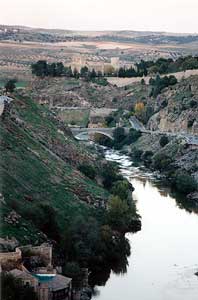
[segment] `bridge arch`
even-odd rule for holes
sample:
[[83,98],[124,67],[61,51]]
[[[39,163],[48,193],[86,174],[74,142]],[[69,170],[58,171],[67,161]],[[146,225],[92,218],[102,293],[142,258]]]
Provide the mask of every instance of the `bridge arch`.
[[98,134],[105,137],[110,138],[108,139],[113,140],[113,135],[109,133],[105,132],[101,130],[97,130],[93,131],[94,130],[90,131],[82,131],[77,133],[73,133],[76,139],[81,140],[88,140],[92,137],[90,136],[95,136],[93,135]]
[[77,139],[82,140],[86,140],[90,139],[91,136],[95,134],[99,134],[107,137],[112,140],[113,140],[113,129],[111,128],[77,128],[72,128],[71,130],[73,134]]

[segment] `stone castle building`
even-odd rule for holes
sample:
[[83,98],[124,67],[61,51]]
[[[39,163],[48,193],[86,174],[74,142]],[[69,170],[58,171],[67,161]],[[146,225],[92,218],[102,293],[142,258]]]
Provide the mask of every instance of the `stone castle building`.
[[107,58],[99,56],[98,56],[78,55],[73,57],[71,65],[72,70],[73,72],[75,68],[79,73],[81,69],[81,68],[86,66],[91,72],[93,69],[97,72],[101,72],[102,74],[118,70],[120,66],[120,62],[118,57],[112,57],[109,62],[109,60]]
[[109,60],[107,57],[90,55],[80,54],[82,55],[77,55],[73,56],[71,64],[72,72],[75,68],[79,73],[81,69],[81,68],[86,66],[91,72],[93,69],[97,72],[101,72],[103,74],[102,75],[110,73],[110,74],[119,70],[120,67],[127,69],[131,67],[133,67],[136,71],[136,67],[135,63],[131,62],[124,61],[120,61],[119,57],[111,57]]

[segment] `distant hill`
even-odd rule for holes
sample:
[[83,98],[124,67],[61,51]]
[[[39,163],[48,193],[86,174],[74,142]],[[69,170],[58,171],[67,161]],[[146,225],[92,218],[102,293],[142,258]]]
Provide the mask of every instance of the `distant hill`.
[[24,26],[20,26],[0,25],[0,40],[19,40],[23,41],[46,42],[54,43],[57,42],[62,42],[74,39],[79,41],[83,40],[92,41],[99,40],[120,42],[133,43],[140,43],[157,45],[160,44],[169,44],[173,43],[180,44],[187,44],[193,42],[198,42],[198,34],[190,34],[186,33],[182,34],[150,31],[134,31],[130,30],[112,31],[87,31],[56,29],[33,28]]

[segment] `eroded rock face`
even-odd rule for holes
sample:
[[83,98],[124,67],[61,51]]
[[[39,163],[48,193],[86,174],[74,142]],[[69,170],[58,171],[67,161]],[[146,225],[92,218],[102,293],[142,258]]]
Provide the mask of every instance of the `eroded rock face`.
[[167,89],[160,95],[155,99],[153,104],[155,113],[148,121],[147,128],[153,130],[159,130],[169,132],[176,132],[192,134],[198,134],[198,76],[194,76],[182,81],[170,89],[170,88]]
[[169,112],[169,107],[168,107],[153,115],[150,119],[148,123],[147,127],[152,130],[158,130],[168,132],[176,132],[192,134],[198,134],[198,123],[196,119],[198,118],[198,110],[193,110],[191,109],[187,111],[182,111],[179,113]]

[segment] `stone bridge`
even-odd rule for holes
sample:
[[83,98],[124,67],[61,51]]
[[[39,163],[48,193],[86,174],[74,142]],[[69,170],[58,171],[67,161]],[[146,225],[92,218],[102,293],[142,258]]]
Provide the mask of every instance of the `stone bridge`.
[[[90,135],[93,134],[98,133],[103,135],[106,136],[112,140],[113,140],[113,132],[116,127],[108,128],[78,128],[72,127],[70,128],[73,134],[77,139],[82,140],[88,140]],[[129,131],[129,128],[128,129]]]
[[[160,131],[159,130],[155,131],[148,130],[144,127],[142,123],[138,121],[135,117],[131,117],[129,120],[131,127],[124,127],[125,131],[125,133],[128,133],[131,128],[146,134],[164,135],[168,136],[173,137],[183,138],[188,145],[191,145],[197,148],[198,146],[198,136],[195,136],[184,133],[174,132],[176,133]],[[70,129],[75,137],[80,140],[89,140],[91,134],[98,133],[108,137],[109,138],[113,140],[113,131],[114,131],[116,127],[108,128],[81,128],[71,127]]]

